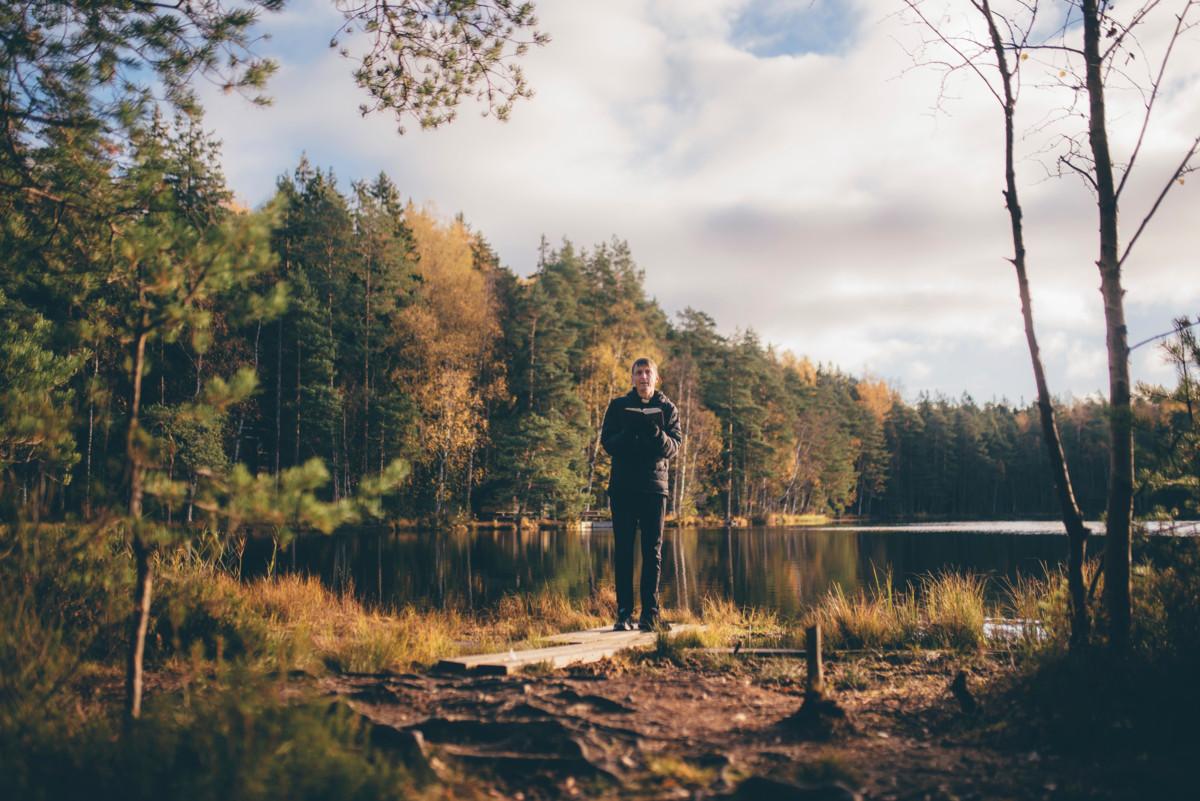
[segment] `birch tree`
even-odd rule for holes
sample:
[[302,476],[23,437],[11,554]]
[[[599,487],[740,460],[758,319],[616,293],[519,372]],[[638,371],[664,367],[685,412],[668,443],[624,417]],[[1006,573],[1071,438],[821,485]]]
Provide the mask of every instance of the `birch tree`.
[[[946,17],[928,17],[920,0],[904,0],[906,6],[932,33],[941,54],[931,59],[949,71],[973,72],[1004,113],[1005,204],[1008,211],[1026,335],[1037,384],[1043,432],[1069,540],[1068,574],[1072,601],[1072,640],[1086,641],[1089,630],[1082,579],[1087,529],[1083,526],[1066,465],[1037,344],[1025,263],[1024,222],[1015,173],[1016,109],[1021,86],[1047,83],[1066,94],[1057,162],[1061,173],[1078,176],[1094,197],[1099,233],[1097,265],[1106,327],[1109,381],[1109,480],[1107,496],[1104,591],[1111,644],[1120,651],[1128,647],[1131,608],[1130,582],[1133,481],[1132,407],[1122,271],[1133,248],[1171,190],[1193,169],[1200,133],[1182,146],[1171,168],[1151,179],[1160,187],[1148,205],[1139,210],[1138,222],[1124,247],[1120,244],[1119,211],[1151,129],[1152,116],[1168,92],[1168,64],[1200,15],[1197,0],[1170,3],[1150,0],[1117,9],[1107,0],[1074,0],[1045,4],[1033,1],[1007,3],[966,0],[961,11],[984,26],[978,34],[950,34]],[[1136,136],[1124,158],[1114,156],[1110,141],[1107,96],[1114,87],[1132,90],[1141,100]],[[1038,80],[1021,80],[1029,60],[1040,70]],[[1082,127],[1069,127],[1077,119]]]

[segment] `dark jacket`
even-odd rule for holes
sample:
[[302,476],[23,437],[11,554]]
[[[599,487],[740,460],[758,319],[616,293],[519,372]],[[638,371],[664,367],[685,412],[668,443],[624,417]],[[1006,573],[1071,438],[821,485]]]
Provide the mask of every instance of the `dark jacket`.
[[[677,407],[658,390],[646,403],[642,401],[633,389],[627,394],[614,399],[609,404],[604,417],[601,434],[601,444],[612,459],[612,470],[608,490],[609,494],[637,492],[664,495],[668,495],[668,474],[667,461],[677,453],[682,435]],[[657,407],[662,409],[663,425],[638,425],[638,418],[625,409]]]

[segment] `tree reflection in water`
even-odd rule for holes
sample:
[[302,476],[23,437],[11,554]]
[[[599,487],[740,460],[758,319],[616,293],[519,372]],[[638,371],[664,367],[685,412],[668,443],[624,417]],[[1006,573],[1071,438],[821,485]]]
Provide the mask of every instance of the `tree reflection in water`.
[[[926,573],[952,568],[1007,577],[1041,573],[1044,565],[1058,565],[1066,551],[1065,537],[1042,524],[1023,524],[1025,533],[989,530],[986,524],[966,524],[960,528],[941,526],[890,527],[886,530],[839,528],[668,529],[664,543],[662,593],[665,604],[698,610],[705,596],[728,598],[739,604],[774,610],[788,616],[799,614],[837,583],[850,592],[890,572],[898,586]],[[387,532],[375,529],[352,531],[331,537],[301,537],[292,547],[290,571],[319,576],[326,585],[338,590],[352,589],[361,601],[389,608],[410,603],[439,607],[488,608],[507,593],[545,590],[580,599],[612,580],[612,530],[568,531]],[[270,558],[270,542],[251,542],[244,561],[246,576],[263,575]]]

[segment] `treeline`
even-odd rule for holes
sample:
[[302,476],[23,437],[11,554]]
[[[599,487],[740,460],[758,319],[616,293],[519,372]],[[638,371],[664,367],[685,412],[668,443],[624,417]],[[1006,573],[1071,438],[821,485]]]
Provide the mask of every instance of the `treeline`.
[[[121,134],[56,130],[20,164],[50,190],[5,192],[0,248],[0,467],[5,517],[91,517],[128,503],[131,413],[139,413],[149,513],[168,521],[192,520],[198,482],[242,463],[252,475],[274,475],[318,457],[330,470],[329,499],[347,498],[398,458],[413,468],[388,510],[395,516],[434,519],[510,513],[563,519],[603,507],[609,464],[598,443],[599,422],[609,398],[627,391],[632,358],[646,354],[659,362],[663,390],[679,404],[686,437],[671,471],[671,508],[675,513],[760,518],[778,514],[1004,517],[1057,514],[1034,407],[926,397],[909,404],[882,380],[853,376],[763,344],[752,330],[723,336],[710,316],[690,308],[671,319],[644,289],[643,275],[626,243],[616,240],[585,249],[542,242],[535,271],[526,278],[503,266],[481,232],[413,206],[386,174],[342,188],[334,174],[301,161],[260,211],[237,209],[221,173],[217,148],[193,117],[167,122],[156,116],[131,123]],[[1138,510],[1195,504],[1195,467],[1180,448],[1195,440],[1188,353],[1182,353],[1179,388],[1146,388],[1139,409],[1144,486]],[[1061,409],[1060,424],[1081,507],[1090,516],[1102,511],[1107,477],[1106,407],[1088,399]],[[154,493],[155,475],[183,489]]]

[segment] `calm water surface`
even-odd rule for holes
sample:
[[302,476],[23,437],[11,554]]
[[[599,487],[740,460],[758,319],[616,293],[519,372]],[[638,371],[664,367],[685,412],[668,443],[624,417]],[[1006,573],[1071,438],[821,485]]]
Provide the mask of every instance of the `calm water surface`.
[[[851,592],[890,571],[897,585],[946,568],[1012,578],[1019,574],[1040,575],[1065,560],[1066,540],[1060,523],[1021,521],[892,525],[849,525],[812,528],[668,529],[664,540],[662,594],[666,605],[696,608],[707,595],[793,615],[799,614],[836,584]],[[612,583],[612,531],[606,527],[589,531],[491,532],[359,532],[302,538],[278,556],[278,570],[315,575],[333,589],[350,590],[364,602],[390,607],[407,604],[485,608],[506,594],[547,589],[577,598],[586,596],[597,586]],[[251,542],[244,563],[248,575],[264,573],[271,549],[269,542]],[[1172,533],[1197,535],[1197,523]]]

